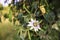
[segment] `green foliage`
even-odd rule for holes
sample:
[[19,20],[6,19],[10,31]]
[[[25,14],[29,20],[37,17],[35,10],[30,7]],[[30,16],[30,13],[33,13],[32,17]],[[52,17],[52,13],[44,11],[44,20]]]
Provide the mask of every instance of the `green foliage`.
[[55,21],[55,17],[54,12],[53,13],[52,11],[44,15],[44,17],[48,23],[53,23]]
[[[58,36],[59,35],[60,31],[58,31],[60,29],[56,30],[52,28],[52,25],[53,23],[56,22],[55,17],[56,16],[55,14],[54,11],[51,10],[55,8],[53,7],[52,3],[51,4],[48,4],[48,0],[23,0],[16,3],[16,4],[14,4],[14,0],[12,2],[10,5],[8,10],[9,10],[9,13],[8,14],[5,14],[3,13],[4,15],[2,15],[4,17],[4,19],[8,19],[10,24],[11,23],[11,25],[13,25],[14,28],[13,28],[14,30],[11,30],[14,31],[15,30],[14,35],[13,35],[13,40],[59,40],[59,36]],[[58,24],[58,28],[60,27],[60,21],[57,21],[57,24]],[[0,10],[2,10],[3,8],[1,5]],[[30,26],[28,26],[29,23],[31,23],[31,25]],[[31,29],[31,27],[34,27],[34,29]],[[37,28],[39,26],[40,29]],[[37,30],[36,32],[35,30]],[[14,25],[13,22],[14,22]],[[9,25],[10,28],[10,25]],[[1,39],[1,36],[0,39]],[[46,11],[44,12],[44,11]],[[39,21],[37,22],[37,21]],[[18,24],[20,24],[18,25]],[[33,25],[31,26],[31,25]],[[36,29],[34,30],[34,29]],[[42,6],[42,7],[41,6]],[[41,8],[40,8],[41,7]],[[34,22],[34,23],[33,22]],[[32,23],[33,23],[33,24]],[[8,24],[7,24],[8,25]],[[38,30],[37,29],[38,29]],[[9,34],[9,33],[8,33]]]

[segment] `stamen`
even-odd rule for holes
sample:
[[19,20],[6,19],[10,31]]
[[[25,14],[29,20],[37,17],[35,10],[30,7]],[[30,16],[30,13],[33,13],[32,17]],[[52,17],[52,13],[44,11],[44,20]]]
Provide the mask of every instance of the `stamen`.
[[33,25],[35,27],[37,27],[38,23],[36,22],[34,22]]

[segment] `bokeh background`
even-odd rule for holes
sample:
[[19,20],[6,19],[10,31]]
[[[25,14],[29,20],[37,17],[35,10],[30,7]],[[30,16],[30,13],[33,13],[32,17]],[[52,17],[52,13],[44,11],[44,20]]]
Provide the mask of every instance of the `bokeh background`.
[[[60,40],[60,0],[0,0],[0,40]],[[40,24],[41,28],[45,31],[43,33],[42,31],[36,32],[28,30],[26,26],[31,16],[33,17],[31,18],[37,18],[35,19],[41,21],[42,19],[42,22]]]

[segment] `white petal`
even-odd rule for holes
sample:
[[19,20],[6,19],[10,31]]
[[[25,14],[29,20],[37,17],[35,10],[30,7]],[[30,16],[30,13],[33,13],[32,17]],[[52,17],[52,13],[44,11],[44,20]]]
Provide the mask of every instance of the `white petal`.
[[32,26],[32,24],[28,24],[27,26]]
[[31,17],[31,21],[35,21],[32,19]]
[[31,26],[29,23],[27,26]]
[[32,22],[28,22],[30,23],[26,26],[33,26],[33,23]]
[[34,27],[34,31],[38,31],[38,28],[36,27]]
[[36,20],[33,20],[31,17],[31,22],[36,22]]
[[39,26],[38,29],[41,29]]
[[37,31],[39,30],[36,28],[34,28],[35,33]]
[[32,22],[28,22],[30,24],[34,24]]
[[37,28],[40,29],[40,26],[38,24]]
[[39,22],[37,21],[36,21],[37,23]]
[[29,29],[32,30],[34,28],[32,27]]

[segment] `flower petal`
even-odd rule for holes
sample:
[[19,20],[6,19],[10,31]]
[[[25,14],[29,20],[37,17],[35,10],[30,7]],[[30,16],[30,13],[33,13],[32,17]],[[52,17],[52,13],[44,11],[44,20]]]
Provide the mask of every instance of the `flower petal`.
[[[28,25],[28,26],[32,26],[30,28],[30,30],[34,29],[35,32],[39,30],[37,29],[40,29],[40,26],[37,20],[33,20],[31,17],[31,20]],[[37,23],[37,26],[35,28],[34,23]]]
[[32,19],[31,17],[31,21],[35,21]]
[[30,22],[28,23],[33,25],[33,22]]
[[29,29],[32,30],[34,28],[32,27]]
[[36,28],[34,28],[35,33],[37,31],[39,30]]
[[28,24],[27,26],[32,26],[32,24]]
[[37,21],[36,21],[37,23],[39,22]]
[[40,26],[38,24],[37,28],[40,29]]
[[30,23],[26,26],[33,26],[33,23],[32,22],[28,22]]

